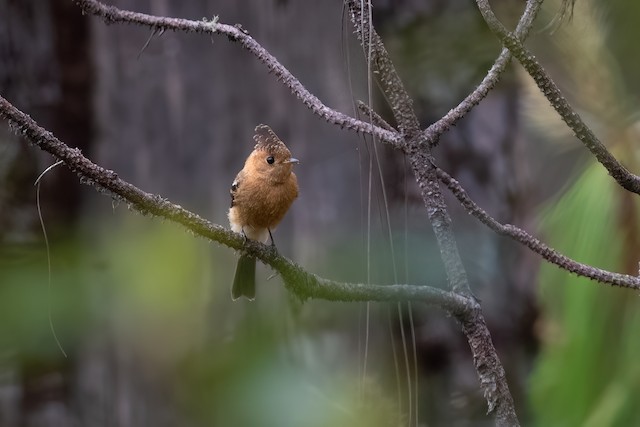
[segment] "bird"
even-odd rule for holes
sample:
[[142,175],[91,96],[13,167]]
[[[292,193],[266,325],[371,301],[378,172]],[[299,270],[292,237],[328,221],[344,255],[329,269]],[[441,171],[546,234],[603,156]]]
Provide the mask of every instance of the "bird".
[[[244,166],[236,176],[231,186],[231,206],[228,213],[228,217],[232,231],[242,234],[245,238],[265,243],[270,237],[272,246],[276,246],[271,233],[281,221],[299,193],[297,178],[293,171],[293,165],[299,163],[298,159],[292,157],[291,153],[285,144],[268,125],[260,124],[255,129],[254,140],[256,144],[246,160]],[[232,289],[232,299],[236,300],[243,296],[251,300],[255,300],[256,282],[255,274],[256,266],[256,259],[242,252],[237,263]]]

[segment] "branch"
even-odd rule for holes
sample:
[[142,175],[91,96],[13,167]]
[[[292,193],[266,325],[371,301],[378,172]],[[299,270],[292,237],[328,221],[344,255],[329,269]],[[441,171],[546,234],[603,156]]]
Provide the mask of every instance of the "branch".
[[[431,125],[425,130],[425,134],[430,144],[434,145],[438,143],[441,136],[460,120],[472,109],[481,102],[496,85],[511,60],[512,56],[507,48],[504,48],[485,77],[476,89],[467,96],[459,105],[452,109],[444,116]],[[515,35],[519,40],[524,41],[528,34],[539,11],[542,4],[542,0],[528,0],[526,7],[515,30]]]
[[570,105],[557,86],[532,54],[527,50],[516,36],[508,31],[495,16],[487,0],[476,0],[478,6],[483,17],[490,29],[519,61],[534,80],[541,91],[564,121],[574,132],[577,138],[585,145],[621,187],[633,193],[640,194],[640,177],[629,172],[607,149]]
[[[405,142],[403,148],[409,159],[437,240],[450,288],[454,293],[472,296],[465,270],[461,260],[452,228],[450,216],[445,204],[439,185],[432,153],[433,144],[428,143],[413,109],[412,100],[406,91],[380,38],[371,25],[371,9],[364,7],[363,1],[359,4],[354,0],[346,0],[354,27],[364,49],[368,53],[371,70],[376,76],[393,112],[394,116]],[[479,304],[476,310],[466,316],[458,316],[472,353],[481,388],[488,403],[488,412],[494,414],[498,426],[519,426],[518,420],[503,368],[492,342],[490,334],[484,320]]]
[[396,121],[405,141],[403,148],[408,156],[434,231],[437,239],[450,287],[453,291],[466,294],[471,294],[466,275],[457,247],[448,212],[435,173],[434,160],[431,153],[431,146],[424,146],[424,133],[420,131],[418,120],[413,109],[412,100],[406,91],[398,74],[381,39],[373,27],[368,25],[370,21],[370,11],[367,7],[361,8],[361,3],[354,0],[345,0],[350,12],[352,23],[366,53],[370,50],[372,71],[376,76],[393,112]]
[[80,182],[92,186],[101,193],[125,202],[142,214],[158,216],[179,224],[196,234],[237,250],[245,251],[270,266],[281,275],[287,288],[302,300],[311,298],[335,301],[392,301],[396,302],[417,301],[437,306],[456,316],[474,309],[477,303],[469,298],[429,286],[395,285],[387,286],[344,283],[329,280],[307,272],[288,259],[278,254],[274,248],[255,241],[247,240],[239,234],[212,223],[189,211],[157,195],[147,193],[118,177],[116,173],[98,166],[82,155],[79,149],[69,147],[44,128],[40,127],[34,120],[0,96],[0,116],[6,119],[14,130],[32,143],[61,161],[80,178]]
[[438,177],[448,188],[466,210],[480,221],[498,234],[510,237],[514,240],[524,245],[551,263],[567,271],[602,283],[634,289],[640,289],[640,277],[617,273],[601,269],[578,262],[556,251],[525,231],[511,224],[503,224],[496,220],[476,204],[467,194],[463,187],[453,178],[441,169],[437,168]]
[[[488,412],[494,414],[497,426],[520,426],[515,410],[514,402],[507,383],[504,370],[492,342],[490,334],[483,317],[480,307],[471,314],[467,317],[458,317],[462,325],[463,331],[470,346],[476,371],[480,380],[480,385],[488,404]],[[412,166],[417,177],[421,191],[422,197],[432,200],[426,207],[439,245],[443,262],[447,273],[449,284],[455,293],[471,294],[466,273],[462,264],[451,226],[451,221],[438,185],[437,169],[433,161],[433,157],[424,150],[418,150],[409,153]]]
[[120,22],[136,24],[149,27],[155,32],[160,32],[168,30],[225,35],[232,41],[237,42],[266,66],[268,70],[314,113],[329,122],[354,131],[373,135],[380,140],[398,148],[401,139],[398,132],[387,130],[371,124],[351,117],[328,107],[306,89],[299,80],[292,75],[281,63],[254,39],[239,25],[230,25],[217,22],[217,17],[210,21],[198,21],[176,18],[162,17],[124,10],[111,6],[107,6],[96,0],[76,0],[77,4],[82,8],[83,12],[100,17],[108,24]]
[[367,104],[362,101],[358,100],[356,103],[357,108],[364,116],[368,117],[378,126],[391,131],[395,131],[395,129],[388,123],[376,112]]
[[507,384],[505,372],[503,367],[495,352],[490,334],[479,306],[478,309],[468,313],[460,319],[463,331],[467,338],[472,350],[475,366],[479,376],[484,396],[488,403],[488,413],[495,413],[496,425],[500,427],[512,427],[520,425],[516,414],[512,397]]
[[413,102],[406,90],[388,54],[380,37],[374,29],[371,23],[370,9],[366,7],[366,2],[361,2],[354,0],[347,0],[346,2],[356,34],[362,45],[370,67],[380,84],[381,88],[388,100],[398,127],[405,140],[409,140],[417,136],[420,132],[420,125],[412,106]]

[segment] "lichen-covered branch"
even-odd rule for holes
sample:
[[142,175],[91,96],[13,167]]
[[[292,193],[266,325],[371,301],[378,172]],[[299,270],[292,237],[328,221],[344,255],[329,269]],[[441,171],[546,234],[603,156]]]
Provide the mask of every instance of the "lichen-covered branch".
[[461,324],[464,333],[467,337],[473,356],[475,366],[479,376],[484,396],[488,403],[488,413],[495,413],[496,425],[500,427],[510,427],[519,426],[519,421],[515,412],[513,399],[508,388],[504,368],[495,354],[490,334],[479,306],[477,309],[468,312],[458,318]]
[[260,62],[306,106],[319,116],[329,122],[354,131],[373,135],[384,142],[397,147],[401,139],[398,132],[388,130],[354,118],[330,108],[325,105],[314,95],[307,90],[298,79],[294,76],[272,55],[250,36],[248,32],[238,25],[230,25],[218,22],[215,18],[211,21],[196,21],[178,18],[161,17],[130,11],[122,10],[112,6],[108,6],[94,0],[76,0],[77,3],[85,13],[100,17],[107,23],[126,23],[147,26],[155,32],[168,30],[201,33],[215,35],[225,35],[232,41],[237,42],[256,57]]

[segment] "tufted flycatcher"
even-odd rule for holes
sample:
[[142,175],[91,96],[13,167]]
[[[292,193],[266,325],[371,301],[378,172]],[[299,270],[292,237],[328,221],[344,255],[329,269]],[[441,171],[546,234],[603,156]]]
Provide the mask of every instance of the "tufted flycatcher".
[[[275,245],[271,233],[283,218],[289,208],[298,195],[297,177],[293,172],[293,165],[299,161],[291,156],[290,151],[269,126],[263,124],[256,126],[254,138],[256,145],[246,160],[243,168],[237,175],[231,186],[231,205],[228,215],[232,231],[243,234],[246,238],[266,243],[267,238],[271,237],[271,244]],[[255,297],[255,273],[256,259],[245,254],[241,254],[237,264],[231,295],[234,301],[243,295],[252,301]]]

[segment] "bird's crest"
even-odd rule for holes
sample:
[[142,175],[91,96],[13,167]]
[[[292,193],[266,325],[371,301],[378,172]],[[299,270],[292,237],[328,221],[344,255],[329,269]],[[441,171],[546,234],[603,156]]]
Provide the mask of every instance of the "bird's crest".
[[285,150],[288,152],[288,150],[285,144],[275,133],[269,126],[263,124],[259,124],[255,129],[254,141],[256,142],[255,149],[258,150],[264,150],[272,153]]

